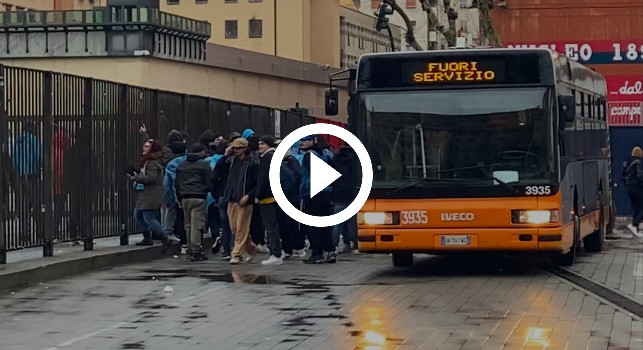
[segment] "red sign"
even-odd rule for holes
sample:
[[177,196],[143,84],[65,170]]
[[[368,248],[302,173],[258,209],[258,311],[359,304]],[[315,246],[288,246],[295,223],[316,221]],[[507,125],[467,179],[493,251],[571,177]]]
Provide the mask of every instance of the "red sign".
[[606,77],[608,93],[608,101],[643,101],[643,76],[609,76],[611,77]]
[[629,102],[618,101],[614,102],[608,102],[608,110],[609,114],[608,119],[608,124],[611,126],[643,126],[643,115],[642,117],[643,102]]

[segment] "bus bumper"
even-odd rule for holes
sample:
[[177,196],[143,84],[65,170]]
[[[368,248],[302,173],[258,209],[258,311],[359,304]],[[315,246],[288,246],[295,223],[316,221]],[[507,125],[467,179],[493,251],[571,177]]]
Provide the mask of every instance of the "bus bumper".
[[[551,228],[510,228],[468,229],[464,228],[448,229],[358,229],[358,247],[361,252],[384,253],[400,251],[422,253],[458,251],[563,251],[563,227],[555,227]],[[460,237],[459,242],[448,242],[442,237]]]

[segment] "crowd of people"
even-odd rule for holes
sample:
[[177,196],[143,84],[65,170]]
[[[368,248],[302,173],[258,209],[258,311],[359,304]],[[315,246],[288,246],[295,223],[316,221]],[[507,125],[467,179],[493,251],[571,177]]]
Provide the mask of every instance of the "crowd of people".
[[[132,166],[127,173],[137,193],[134,215],[144,237],[137,245],[153,245],[155,240],[161,240],[166,247],[181,243],[181,254],[188,255],[191,261],[207,260],[207,255],[203,245],[203,237],[209,233],[213,243],[211,252],[232,264],[252,261],[259,252],[270,254],[262,265],[280,265],[286,260],[301,258],[306,264],[336,263],[338,253],[357,252],[357,223],[355,217],[335,227],[314,227],[299,223],[284,213],[276,202],[270,186],[269,171],[271,161],[280,140],[271,135],[258,136],[252,129],[246,129],[242,133],[234,132],[227,138],[210,130],[203,132],[198,141],[188,147],[186,131],[171,130],[164,145],[150,138],[144,125],[140,129],[143,147],[137,166]],[[323,135],[311,135],[301,139],[298,144],[292,145],[281,162],[280,179],[282,190],[290,203],[309,215],[324,216],[342,211],[353,201],[357,193],[356,165],[357,158],[352,148],[346,144],[333,149]],[[312,156],[318,157],[338,171],[343,176],[314,196],[310,197],[311,161]]]

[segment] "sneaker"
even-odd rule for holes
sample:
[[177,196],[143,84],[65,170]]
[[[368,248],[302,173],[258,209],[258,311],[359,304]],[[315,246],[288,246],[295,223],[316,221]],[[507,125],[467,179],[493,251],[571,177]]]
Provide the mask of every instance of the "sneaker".
[[638,235],[638,228],[636,227],[632,224],[628,224],[627,227],[634,235]]
[[180,242],[180,239],[173,233],[171,233],[167,236],[170,241],[179,242]]
[[326,263],[336,263],[337,261],[337,254],[334,252],[328,252],[327,255],[326,259]]
[[262,261],[262,265],[279,265],[283,264],[283,258],[279,257],[274,257],[276,256],[272,255],[269,258],[269,259]]
[[322,264],[326,262],[326,258],[325,260],[323,256],[315,256],[313,255],[308,258],[309,259],[303,260],[304,263],[309,264]]
[[338,254],[349,253],[353,251],[353,249],[350,244],[347,245],[345,244],[340,247],[337,248],[337,252]]
[[283,260],[290,260],[293,256],[293,254],[287,254],[282,252]]
[[257,244],[257,251],[261,253],[270,253],[270,252],[269,248],[265,245],[263,245],[259,244],[258,246]]
[[306,256],[306,251],[305,249],[301,249],[299,250],[293,250],[293,255],[294,257],[298,257],[302,258]]
[[221,246],[222,241],[220,236],[219,236],[214,239],[214,242],[211,249],[212,254],[217,254]]
[[189,250],[187,246],[188,245],[182,245],[181,247],[180,254],[183,255],[187,255]]
[[204,255],[203,252],[200,252],[193,254],[190,259],[190,261],[197,261],[206,260],[208,259],[207,256]]
[[240,264],[242,260],[237,257],[232,257],[233,258],[230,258],[229,262],[231,265]]
[[136,243],[135,245],[138,246],[152,246],[154,244],[152,239],[144,239],[141,241]]
[[230,253],[224,252],[221,255],[221,260],[226,260],[226,261],[231,259],[231,257]]

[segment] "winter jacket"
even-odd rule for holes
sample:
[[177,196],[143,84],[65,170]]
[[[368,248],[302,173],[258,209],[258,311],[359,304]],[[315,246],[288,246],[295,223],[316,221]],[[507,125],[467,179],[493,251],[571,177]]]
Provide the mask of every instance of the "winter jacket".
[[632,157],[631,161],[624,164],[623,171],[623,175],[625,182],[628,187],[643,187],[643,169],[641,163],[641,159],[636,157]]
[[164,188],[164,201],[166,205],[172,206],[179,203],[179,201],[176,195],[175,183],[176,177],[176,171],[178,167],[182,162],[186,160],[187,155],[183,155],[173,158],[167,165],[165,169],[165,175],[163,184]]
[[208,162],[204,160],[205,157],[199,154],[189,154],[186,160],[178,166],[176,176],[175,187],[178,199],[181,200],[189,198],[193,198],[206,199],[211,190],[212,180],[212,170]]
[[275,151],[274,147],[267,150],[267,151],[260,155],[259,166],[259,170],[257,182],[257,186],[255,196],[260,202],[262,204],[274,203],[275,201],[270,185],[269,176],[270,164]]
[[[328,164],[332,166],[332,159],[325,155],[322,149],[315,147],[312,148],[307,150],[303,157],[302,175],[301,179],[300,192],[302,199],[310,198],[310,180],[311,175],[310,168],[310,156],[316,156],[321,159]],[[328,185],[327,187],[322,190],[322,192],[332,192],[332,185]]]
[[359,168],[358,160],[355,151],[350,147],[344,145],[333,159],[335,170],[339,172],[342,176],[337,179],[333,184],[332,193],[333,191],[333,201],[336,203],[351,203],[355,198],[357,194],[357,187],[359,186],[357,172]]
[[301,171],[301,165],[294,155],[287,155],[282,161],[280,171],[280,181],[284,194],[292,204],[297,207],[300,200]]
[[216,201],[212,194],[216,191],[217,182],[216,179],[215,167],[219,160],[223,158],[224,156],[220,154],[214,154],[214,155],[206,158],[205,160],[209,165],[212,171],[211,184],[210,186],[211,190],[208,194],[207,199],[207,206],[208,206]]
[[[248,203],[252,205],[256,189],[258,170],[258,165],[251,155],[246,154],[242,160],[236,157],[231,157],[226,161],[227,169],[227,180],[224,195],[225,200],[231,201],[232,187],[238,183],[242,187],[237,189],[244,195],[248,195],[249,199]],[[239,173],[242,177],[241,179],[233,179],[233,168],[237,164],[240,166]]]
[[164,191],[163,187],[164,171],[159,160],[162,156],[162,152],[161,154],[156,154],[154,159],[147,161],[139,173],[135,175],[134,180],[135,182],[143,186],[137,186],[138,191],[136,203],[136,209],[142,210],[159,209],[162,205],[164,201]]
[[13,146],[12,152],[11,152],[14,170],[18,176],[34,175],[40,173],[43,162],[43,145],[36,135],[30,132],[24,132],[15,139]]

